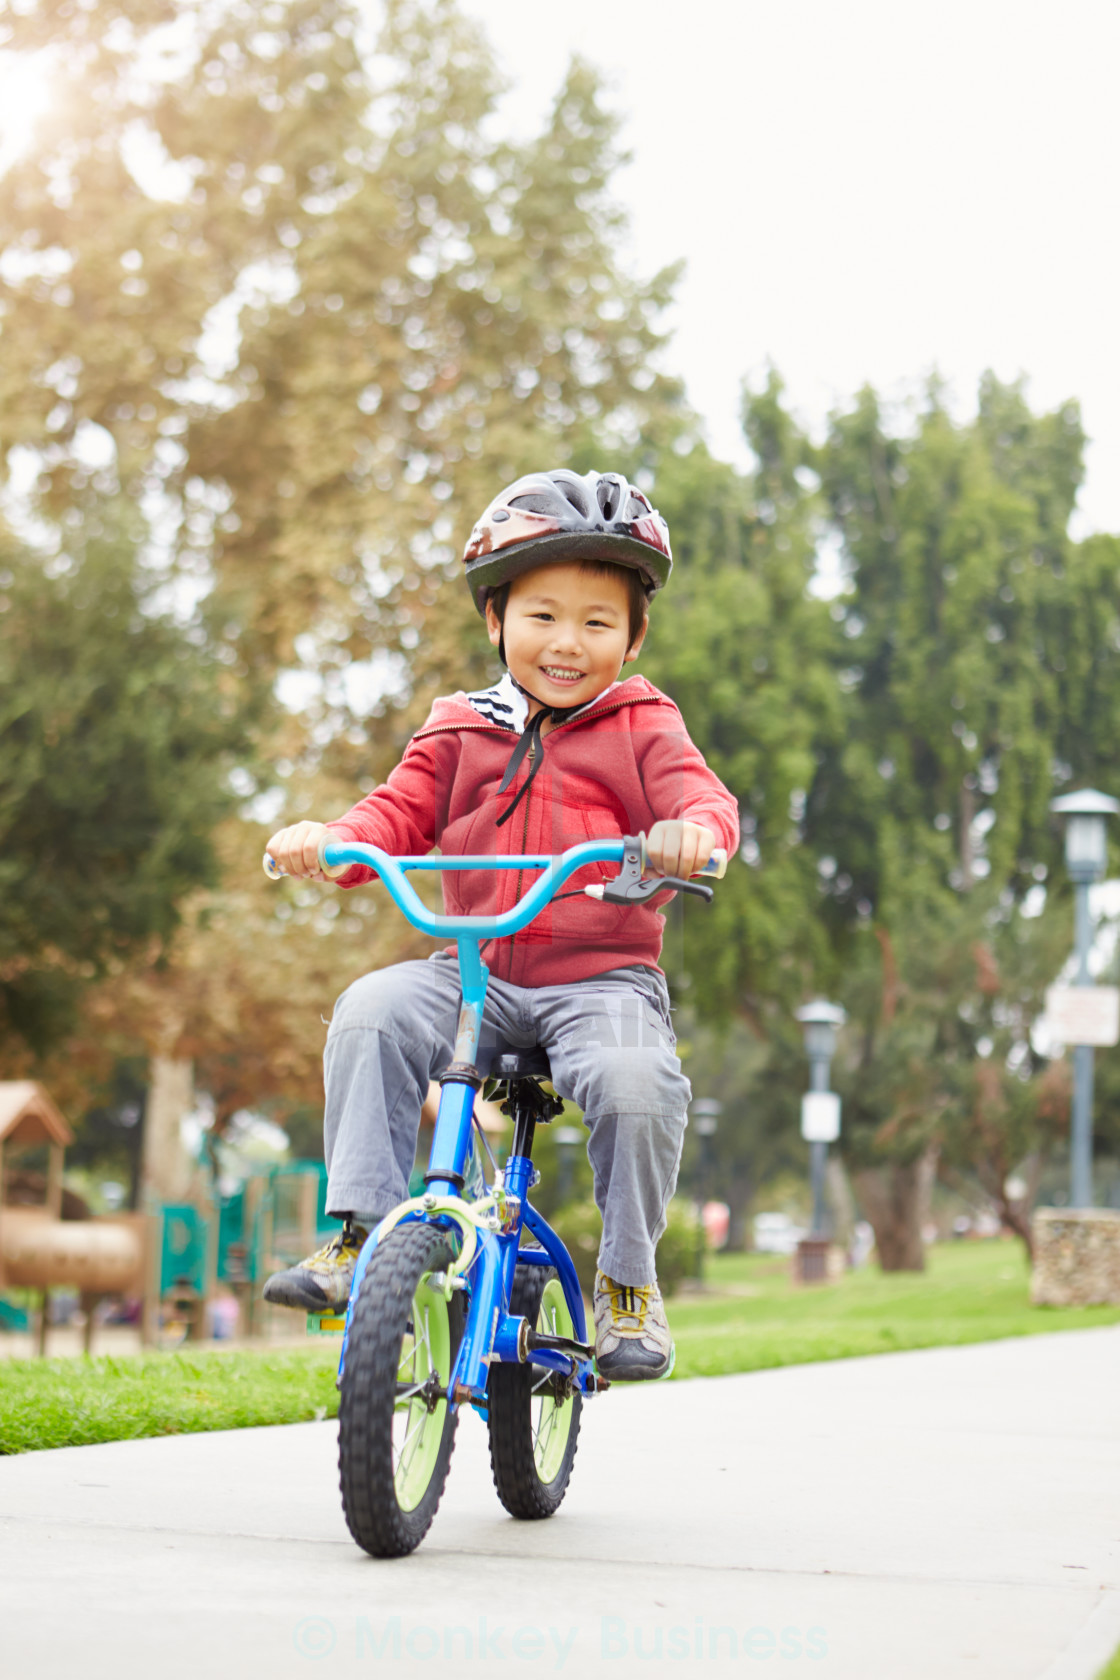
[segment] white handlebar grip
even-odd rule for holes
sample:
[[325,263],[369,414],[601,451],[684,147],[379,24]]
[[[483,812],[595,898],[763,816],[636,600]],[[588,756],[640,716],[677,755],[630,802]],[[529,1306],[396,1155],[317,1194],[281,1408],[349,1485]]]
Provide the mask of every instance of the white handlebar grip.
[[[332,880],[346,873],[352,865],[346,863],[329,867],[323,862],[323,847],[328,843],[325,839],[320,843],[319,854],[319,866],[322,873]],[[271,855],[266,852],[263,858],[263,868],[266,875],[272,880],[287,878],[287,872],[281,869]]]
[[352,865],[348,863],[344,863],[329,867],[324,860],[325,847],[330,843],[330,839],[325,836],[320,841],[318,851],[319,866],[322,873],[329,879],[336,879],[348,872]]
[[[696,872],[706,877],[721,879],[725,876],[728,863],[728,854],[724,848],[714,848],[707,864],[700,870]],[[648,854],[646,837],[643,833],[640,837],[641,845],[641,868],[644,876],[648,865]]]

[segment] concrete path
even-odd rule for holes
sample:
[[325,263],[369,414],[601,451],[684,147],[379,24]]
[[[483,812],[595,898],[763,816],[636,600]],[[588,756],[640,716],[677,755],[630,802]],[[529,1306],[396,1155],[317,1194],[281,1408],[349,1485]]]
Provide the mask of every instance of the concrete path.
[[113,1680],[334,1675],[527,1674],[591,1675],[772,1673],[852,1680],[1091,1680],[1120,1639],[1120,1327],[611,1392],[588,1406],[569,1499],[552,1522],[519,1525],[505,1516],[491,1489],[484,1428],[472,1413],[463,1420],[445,1500],[425,1545],[408,1561],[374,1563],[350,1542],[340,1513],[334,1425],[322,1424],[61,1450],[0,1461],[0,1671],[7,1680]]

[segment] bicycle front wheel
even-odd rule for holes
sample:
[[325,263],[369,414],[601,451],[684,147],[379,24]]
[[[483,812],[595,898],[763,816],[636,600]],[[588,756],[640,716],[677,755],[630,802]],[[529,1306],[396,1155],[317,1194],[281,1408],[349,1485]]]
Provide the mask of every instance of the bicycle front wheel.
[[457,1416],[447,1408],[446,1391],[462,1330],[462,1306],[457,1294],[448,1302],[430,1279],[455,1257],[446,1234],[426,1224],[408,1224],[393,1229],[373,1252],[359,1291],[350,1327],[339,1405],[339,1470],[344,1513],[353,1538],[375,1557],[403,1556],[415,1549],[429,1529],[442,1495],[454,1443]]
[[[563,1378],[543,1367],[502,1362],[491,1364],[488,1382],[488,1424],[493,1476],[499,1498],[510,1514],[525,1521],[554,1515],[566,1493],[576,1451],[582,1404],[580,1393],[567,1393]],[[544,1333],[572,1337],[576,1332],[557,1271],[550,1267],[521,1265],[516,1270],[510,1310]]]

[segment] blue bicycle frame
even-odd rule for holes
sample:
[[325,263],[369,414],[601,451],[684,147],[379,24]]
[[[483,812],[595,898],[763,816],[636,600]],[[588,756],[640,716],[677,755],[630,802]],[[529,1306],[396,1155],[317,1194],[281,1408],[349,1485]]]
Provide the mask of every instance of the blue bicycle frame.
[[[357,863],[376,871],[399,909],[417,929],[430,935],[455,937],[463,993],[451,1068],[444,1074],[427,1176],[428,1208],[406,1204],[408,1211],[389,1214],[368,1237],[357,1261],[346,1315],[339,1370],[344,1368],[354,1306],[372,1253],[387,1230],[407,1221],[431,1220],[452,1230],[454,1222],[434,1205],[459,1196],[472,1141],[473,1109],[478,1080],[475,1072],[489,972],[479,953],[482,941],[511,936],[534,919],[577,870],[593,862],[623,862],[624,840],[586,841],[557,856],[458,856],[392,857],[373,846],[347,841],[325,843],[320,856],[327,870]],[[451,1406],[466,1401],[485,1411],[488,1368],[492,1360],[515,1361],[525,1359],[525,1323],[507,1311],[517,1263],[553,1266],[558,1273],[578,1343],[587,1341],[583,1299],[573,1263],[560,1237],[526,1200],[535,1173],[530,1157],[513,1155],[504,1162],[502,1188],[512,1217],[479,1230],[477,1249],[463,1275],[469,1302],[464,1331],[447,1388]],[[498,916],[454,916],[435,913],[425,905],[405,876],[409,871],[541,869],[541,875],[514,907]],[[532,1362],[566,1375],[581,1392],[592,1393],[601,1385],[591,1359],[539,1346],[532,1351]],[[527,1232],[540,1247],[521,1247],[522,1232]]]

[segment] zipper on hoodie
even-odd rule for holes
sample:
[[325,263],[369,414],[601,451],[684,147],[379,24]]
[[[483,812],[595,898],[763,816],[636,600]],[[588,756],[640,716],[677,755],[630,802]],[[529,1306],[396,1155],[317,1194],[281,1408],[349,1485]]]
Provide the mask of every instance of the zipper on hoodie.
[[[531,786],[526,792],[524,803],[524,811],[522,849],[522,855],[525,854],[527,843],[529,806],[531,798]],[[512,984],[512,970],[516,934],[509,939],[509,961],[507,967],[507,978]],[[523,871],[519,869],[515,889],[515,903],[520,900]],[[528,756],[529,774],[534,760],[536,742],[531,739]]]
[[[623,707],[652,702],[664,698],[658,694],[645,694],[613,700],[598,713],[586,713],[553,726],[550,735],[561,729],[593,721]],[[501,734],[507,737],[511,732],[506,727],[481,721],[438,725],[417,732],[413,740],[428,738],[439,733],[461,733],[469,730]],[[530,790],[525,797],[522,851],[523,855],[527,842]],[[512,984],[513,950],[515,936],[511,936],[509,943],[509,961],[507,965],[507,978]],[[520,895],[523,872],[519,870],[516,888],[516,900]],[[529,765],[535,756],[535,743],[530,742]]]
[[[610,711],[627,706],[649,702],[659,697],[652,695],[641,695],[618,700],[605,707],[602,712],[569,719],[562,723],[555,724],[549,732],[550,736],[563,728],[586,722],[594,721],[596,717],[608,715]],[[524,802],[525,810],[523,829],[522,852],[524,855],[527,844],[529,804],[531,797],[531,787],[526,793]],[[516,934],[509,940],[509,959],[507,978],[511,981]],[[523,872],[519,870],[517,879],[515,902],[520,898]],[[535,742],[531,741],[528,757],[530,772],[535,753]],[[544,738],[541,736],[542,752]]]

